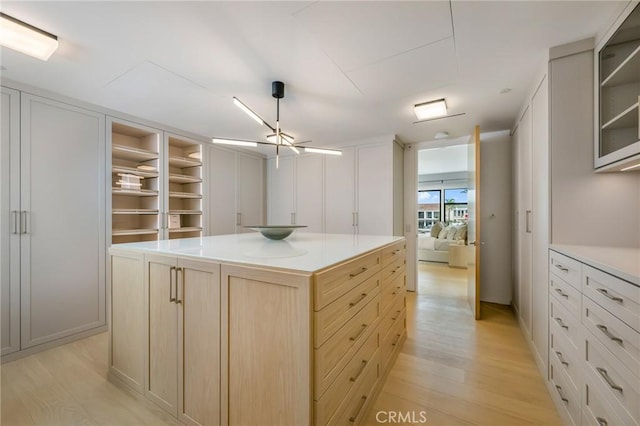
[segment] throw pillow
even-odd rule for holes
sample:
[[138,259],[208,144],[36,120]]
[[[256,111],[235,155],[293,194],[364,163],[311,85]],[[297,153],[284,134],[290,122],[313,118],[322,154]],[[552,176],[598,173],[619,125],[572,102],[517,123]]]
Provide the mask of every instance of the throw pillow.
[[436,222],[431,228],[431,234],[430,232],[431,237],[433,237],[437,238],[439,234],[443,227],[442,223],[440,222]]
[[446,239],[451,229],[450,225],[442,229],[438,235],[437,239]]

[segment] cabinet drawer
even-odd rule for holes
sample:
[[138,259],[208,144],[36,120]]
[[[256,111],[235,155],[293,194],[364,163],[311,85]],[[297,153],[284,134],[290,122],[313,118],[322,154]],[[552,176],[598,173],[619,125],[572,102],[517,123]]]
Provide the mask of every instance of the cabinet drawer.
[[549,357],[556,359],[556,365],[564,371],[572,387],[572,391],[577,395],[580,395],[582,368],[582,354],[571,345],[563,336],[558,334],[558,324],[550,323],[550,348]]
[[384,374],[389,366],[389,362],[393,355],[394,351],[398,350],[404,334],[405,334],[406,311],[403,311],[398,319],[386,336],[381,336],[380,362],[382,375]]
[[566,310],[556,299],[555,295],[552,294],[550,298],[550,323],[555,325],[558,332],[557,335],[560,339],[561,336],[573,345],[573,350],[578,350],[581,346],[581,340],[580,321]]
[[316,397],[315,410],[315,414],[316,424],[323,425],[327,423],[351,389],[359,385],[364,378],[365,371],[370,367],[378,370],[378,364],[379,332],[374,332],[370,336],[323,395],[319,398]]
[[376,275],[360,284],[346,294],[340,297],[318,312],[316,312],[314,324],[315,330],[315,347],[317,348],[322,344],[351,318],[379,294],[380,288],[380,282]]
[[581,401],[572,390],[568,378],[564,372],[559,366],[556,358],[550,356],[550,379],[553,390],[551,394],[558,408],[564,411],[560,414],[569,420],[570,423],[576,426],[581,425]]
[[406,243],[404,239],[387,247],[381,250],[381,261],[383,267],[391,263],[400,258],[405,259],[406,253]]
[[591,370],[587,370],[584,375],[583,413],[582,421],[584,425],[603,426],[632,425],[638,423],[627,417],[623,415],[625,411],[619,404],[606,397],[606,389],[603,389],[598,379]]
[[640,334],[588,298],[583,296],[583,314],[582,321],[586,329],[596,338],[627,367],[630,371],[635,372],[640,376]]
[[406,278],[404,273],[397,277],[390,285],[383,286],[381,290],[381,312],[384,313],[388,310],[395,299],[396,296],[404,291],[406,287],[405,284]]
[[318,273],[314,277],[314,293],[315,291],[314,306],[315,310],[318,311],[328,304],[349,291],[362,282],[368,279],[380,271],[380,252],[374,252],[333,267]]
[[346,398],[342,402],[331,419],[329,420],[328,425],[355,425],[360,424],[369,406],[373,403],[372,399],[374,390],[376,388],[378,379],[378,366],[376,362],[376,365],[368,365],[362,374],[362,381],[349,392]]
[[405,262],[405,258],[400,258],[395,261],[387,265],[382,268],[381,277],[380,277],[382,285],[385,285],[393,281],[399,273],[404,272]]
[[640,333],[640,287],[637,287],[625,281],[596,269],[585,265],[583,271],[583,294],[589,297],[631,327]]
[[353,355],[373,330],[378,326],[379,312],[380,308],[379,303],[379,298],[376,298],[368,304],[319,348],[315,350],[315,394],[320,396],[335,379],[350,360]]
[[384,338],[394,325],[399,319],[401,315],[405,310],[406,306],[406,292],[403,290],[397,295],[393,302],[391,309],[386,313],[382,316],[379,328],[381,338]]
[[581,312],[582,295],[580,291],[570,285],[560,278],[552,270],[549,276],[549,289],[550,293],[555,295],[557,300],[573,315],[577,318],[580,318]]
[[568,283],[577,289],[581,289],[582,273],[582,263],[554,251],[550,251],[550,256],[549,269]]
[[596,339],[588,335],[586,341],[586,361],[589,368],[595,374],[602,389],[606,390],[606,394],[614,397],[634,419],[640,418],[640,381],[637,375],[632,373],[616,360],[615,356],[610,352]]

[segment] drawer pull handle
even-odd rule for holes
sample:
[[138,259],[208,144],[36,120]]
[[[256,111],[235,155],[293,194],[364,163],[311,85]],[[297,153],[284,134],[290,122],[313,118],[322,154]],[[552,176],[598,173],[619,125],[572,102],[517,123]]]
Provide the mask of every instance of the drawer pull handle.
[[560,317],[556,317],[555,319],[557,323],[558,323],[560,327],[565,329],[568,330],[569,328],[568,326],[564,324],[564,323]]
[[349,338],[350,341],[354,341],[358,339],[366,329],[367,328],[367,324],[362,324],[362,328],[361,329],[356,336],[352,337]]
[[557,288],[555,290],[559,295],[568,299],[569,297],[569,295],[568,294],[563,292],[561,289]]
[[394,255],[400,252],[401,250],[399,249],[397,249],[393,251],[392,254]]
[[599,426],[607,426],[608,424],[608,423],[604,418],[600,417],[596,417],[596,419],[598,423]]
[[392,292],[392,295],[396,295],[401,288],[401,286],[397,286],[396,289],[396,291]]
[[569,272],[569,269],[560,264],[556,263],[555,265],[554,263],[554,266],[563,272]]
[[562,364],[568,367],[569,365],[569,363],[565,361],[561,352],[557,351],[555,352],[559,359],[561,363]]
[[557,390],[557,391],[560,396],[561,400],[566,403],[567,403],[570,401],[563,395],[561,386],[557,385],[555,386]]
[[367,271],[369,269],[365,267],[362,267],[360,271],[356,273],[352,273],[351,272],[350,277],[353,278]]
[[[171,266],[169,272],[169,276],[170,280],[169,285],[169,301],[172,302],[176,302],[177,292],[177,284],[176,287],[176,297],[173,296],[173,291],[174,283],[177,279],[177,267],[173,266]],[[175,271],[176,271],[175,277],[176,277],[174,282],[174,270]]]
[[397,338],[396,339],[392,344],[392,346],[396,346],[400,339],[402,335],[401,334],[397,334]]
[[623,344],[623,339],[614,335],[609,332],[607,327],[606,326],[601,324],[597,324],[596,327],[611,340],[621,345]]
[[356,305],[366,298],[367,297],[367,293],[361,293],[361,296],[355,301],[349,303],[349,307],[352,307]]
[[363,360],[362,363],[362,367],[354,377],[350,377],[350,379],[348,379],[352,382],[355,382],[360,376],[364,370],[368,362],[367,360]]
[[620,392],[623,392],[623,388],[618,385],[609,377],[608,373],[604,368],[598,367],[596,369],[604,379],[611,388]]
[[353,424],[356,420],[366,401],[367,398],[368,397],[363,395],[361,399],[361,401],[357,409],[357,410],[353,416],[349,418],[349,422]]
[[392,269],[391,273],[395,273],[402,268],[400,267],[402,266],[398,266],[393,270]]
[[607,290],[602,288],[598,288],[597,291],[606,297],[614,301],[622,304],[623,303],[623,299],[622,298],[613,296],[609,294]]

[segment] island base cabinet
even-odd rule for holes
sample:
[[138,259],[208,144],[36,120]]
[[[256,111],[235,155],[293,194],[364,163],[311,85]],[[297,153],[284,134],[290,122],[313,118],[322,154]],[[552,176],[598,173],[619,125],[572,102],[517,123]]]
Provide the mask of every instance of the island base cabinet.
[[222,265],[222,364],[225,368],[222,378],[223,414],[222,423],[232,425],[268,424],[275,425],[303,425],[311,423],[311,385],[312,351],[310,275],[298,274]]

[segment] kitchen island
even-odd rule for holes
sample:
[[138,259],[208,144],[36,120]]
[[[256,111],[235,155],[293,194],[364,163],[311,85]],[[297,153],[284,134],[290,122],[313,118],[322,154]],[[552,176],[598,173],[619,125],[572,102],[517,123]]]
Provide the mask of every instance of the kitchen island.
[[111,251],[109,378],[142,394],[187,424],[267,424],[290,425],[317,424],[359,424],[372,403],[406,336],[405,240],[401,237],[296,233],[284,241],[270,241],[256,233],[112,245]]

